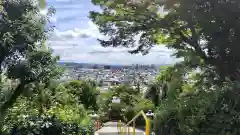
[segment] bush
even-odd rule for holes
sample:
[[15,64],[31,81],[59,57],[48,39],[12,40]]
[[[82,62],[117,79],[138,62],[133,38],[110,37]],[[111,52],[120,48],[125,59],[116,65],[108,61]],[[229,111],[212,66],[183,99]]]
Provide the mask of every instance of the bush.
[[137,113],[141,111],[142,109],[144,112],[148,112],[150,110],[154,111],[155,109],[155,107],[153,103],[152,102],[152,101],[145,99],[139,99],[138,101],[134,106],[135,113]]
[[[62,99],[58,96],[52,96],[59,99],[53,98],[52,99],[53,104],[51,104],[50,108],[43,108],[44,112],[40,113],[39,108],[36,104],[36,100],[31,99],[24,97],[19,98],[12,108],[8,112],[7,117],[4,122],[3,132],[7,132],[7,135],[20,135],[24,134],[29,135],[27,134],[36,135],[44,135],[50,132],[55,132],[52,134],[61,135],[70,134],[79,135],[85,134],[84,132],[90,133],[94,131],[91,119],[87,116],[87,112],[83,105],[78,103],[72,103]],[[61,98],[63,98],[68,97],[68,94],[64,94]],[[76,127],[80,130],[75,132]],[[50,124],[50,128],[43,127],[45,126],[49,126]],[[73,133],[77,132],[77,134]]]
[[93,125],[87,126],[80,125],[77,123],[67,123],[62,121],[58,119],[54,116],[30,116],[32,117],[27,117],[23,120],[16,123],[15,123],[10,131],[9,135],[93,135],[94,133]]
[[[120,86],[112,88],[110,92],[104,94],[99,102],[100,104],[101,112],[107,112],[109,117],[113,117],[117,120],[121,120],[125,122],[127,122],[131,120],[134,116],[142,110],[146,112],[149,110],[154,110],[154,105],[150,100],[144,99],[143,99],[141,94],[137,92],[138,91],[134,89],[130,86],[126,85],[120,85]],[[111,103],[112,97],[115,96],[121,99],[121,103],[120,104],[116,103]],[[106,117],[105,117],[100,117],[103,118],[105,121]],[[105,100],[102,99],[104,98]]]
[[97,101],[97,97],[99,94],[99,92],[96,86],[95,82],[90,81],[86,81],[72,80],[74,81],[67,82],[60,86],[59,89],[63,91],[70,96],[73,96],[68,99],[72,102],[82,104],[84,105],[85,109],[91,109],[91,108],[96,111],[97,109],[98,111]]
[[[145,99],[139,99],[137,103],[135,104],[133,109],[134,111],[134,116],[142,110],[143,111],[146,113],[150,110],[154,111],[155,109],[155,107],[153,103],[152,102],[152,101]],[[139,126],[143,126],[145,125],[145,121],[143,117],[142,116],[140,117],[136,120],[136,125]]]
[[83,123],[82,122],[83,120],[89,118],[87,117],[87,113],[86,111],[82,105],[73,104],[71,105],[62,105],[54,106],[47,111],[49,112],[47,112],[50,116],[54,115],[59,119],[62,121],[71,122]]
[[233,87],[235,88],[229,87],[231,88],[215,88],[212,90],[201,90],[197,92],[189,92],[179,96],[178,98],[173,101],[165,100],[162,104],[157,112],[157,116],[155,120],[155,126],[156,134],[173,135],[211,135],[215,134],[220,135],[239,135],[240,131],[237,127],[239,127],[240,109],[239,87]]

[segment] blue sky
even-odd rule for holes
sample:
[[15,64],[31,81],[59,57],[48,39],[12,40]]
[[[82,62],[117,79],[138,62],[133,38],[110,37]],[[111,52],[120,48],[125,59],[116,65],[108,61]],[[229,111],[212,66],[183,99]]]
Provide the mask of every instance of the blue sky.
[[88,17],[91,10],[100,11],[99,7],[92,5],[91,0],[47,0],[48,6],[52,6],[56,9],[56,13],[51,19],[52,23],[55,25],[55,29],[50,38],[48,42],[53,49],[55,54],[61,56],[61,61],[74,62],[94,63],[103,64],[124,64],[122,65],[131,64],[166,64],[173,63],[174,59],[170,57],[171,51],[163,46],[154,47],[151,52],[147,55],[143,56],[140,54],[132,55],[128,53],[128,49],[124,48],[103,48],[96,39],[105,37],[100,34],[97,27]]

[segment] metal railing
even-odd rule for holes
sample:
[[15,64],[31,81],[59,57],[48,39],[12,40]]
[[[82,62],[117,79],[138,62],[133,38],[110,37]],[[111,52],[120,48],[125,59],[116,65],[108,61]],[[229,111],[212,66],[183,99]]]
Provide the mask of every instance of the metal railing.
[[138,117],[143,116],[143,117],[145,121],[145,135],[150,135],[150,120],[146,115],[144,112],[145,111],[140,111],[134,118],[125,125],[122,127],[121,126],[121,121],[119,121],[117,127],[118,125],[118,128],[120,135],[130,135],[130,125],[133,124],[133,130],[132,134],[133,133],[132,135],[136,135],[136,127],[135,122]]

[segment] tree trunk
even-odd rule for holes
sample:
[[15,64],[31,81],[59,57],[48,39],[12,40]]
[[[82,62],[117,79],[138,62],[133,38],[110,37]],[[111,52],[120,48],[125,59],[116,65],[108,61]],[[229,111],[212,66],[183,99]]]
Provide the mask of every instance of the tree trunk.
[[7,101],[1,105],[0,112],[0,133],[1,135],[3,124],[4,126],[4,119],[5,119],[8,108],[12,107],[14,103],[15,103],[17,99],[22,93],[24,89],[25,84],[21,83],[22,84],[19,84],[16,88],[13,93]]
[[137,82],[137,90],[139,94],[140,92],[140,84],[141,83]]
[[167,86],[166,85],[168,84],[163,84],[162,93],[162,98],[161,96],[162,100],[163,100],[167,98]]
[[154,96],[154,101],[155,107],[158,107],[159,103],[159,99],[160,101],[159,96],[159,92],[157,90]]

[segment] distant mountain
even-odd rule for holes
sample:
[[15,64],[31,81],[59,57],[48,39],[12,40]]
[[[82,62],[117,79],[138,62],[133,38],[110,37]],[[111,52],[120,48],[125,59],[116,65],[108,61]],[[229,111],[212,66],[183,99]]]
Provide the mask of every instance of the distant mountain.
[[67,62],[58,62],[57,64],[61,66],[63,66],[75,68],[109,68],[113,69],[126,68],[130,68],[134,66],[136,66],[144,68],[158,68],[162,66],[169,66],[166,64],[162,65],[158,64],[146,65],[137,64],[137,66],[136,64],[132,65],[120,65],[110,64],[112,65],[108,64],[110,65],[106,64],[99,64],[83,63]]
[[130,67],[133,65],[126,65],[128,66],[122,65],[114,65],[100,64],[83,63],[68,62],[58,62],[58,65],[70,67],[83,68],[83,67],[86,68],[100,67],[98,68],[102,67],[106,67],[117,68]]

